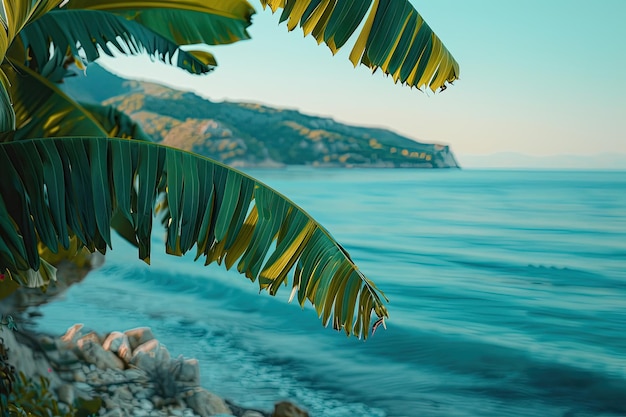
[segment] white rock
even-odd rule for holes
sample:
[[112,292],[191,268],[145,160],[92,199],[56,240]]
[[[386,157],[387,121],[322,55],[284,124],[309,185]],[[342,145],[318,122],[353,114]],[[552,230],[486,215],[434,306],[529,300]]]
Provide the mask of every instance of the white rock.
[[144,371],[151,372],[162,369],[169,369],[170,360],[171,360],[168,350],[156,340],[153,339],[137,347],[134,351],[130,361],[130,364]]
[[93,342],[99,345],[100,345],[100,340],[98,335],[94,332],[91,332],[87,334],[78,338],[75,343],[75,346],[80,350],[83,348],[84,344],[89,342]]
[[112,352],[117,354],[125,363],[129,363],[132,353],[131,347],[128,336],[126,334],[119,332],[111,332],[104,341],[102,345],[104,349]]
[[146,327],[140,327],[125,331],[124,334],[128,337],[130,345],[133,350],[138,346],[147,342],[154,339],[154,336],[150,328]]
[[60,339],[60,341],[67,345],[73,346],[78,338],[82,336],[80,332],[84,325],[79,323],[80,324],[75,324],[69,328],[66,332]]
[[193,410],[194,412],[202,417],[206,417],[221,413],[230,415],[231,411],[226,404],[223,399],[212,393],[200,388],[198,388],[189,396],[185,399],[187,406]]
[[250,410],[246,411],[241,417],[265,417],[261,413],[256,411]]

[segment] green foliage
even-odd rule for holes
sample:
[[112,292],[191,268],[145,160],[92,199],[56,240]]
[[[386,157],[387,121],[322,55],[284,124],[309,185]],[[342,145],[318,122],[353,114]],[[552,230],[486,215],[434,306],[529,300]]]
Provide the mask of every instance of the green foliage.
[[164,366],[162,362],[156,361],[152,361],[150,366],[145,370],[147,377],[147,382],[152,386],[155,395],[163,399],[162,405],[173,404],[177,403],[177,397],[190,388],[181,383],[177,379],[180,374],[183,359],[171,360],[168,366]]
[[0,319],[0,331],[6,326],[7,329],[11,331],[17,330],[17,326],[15,323],[15,321],[11,315],[7,315],[5,316],[1,316]]
[[289,165],[336,166],[366,166],[440,168],[457,167],[456,162],[448,147],[417,142],[384,129],[369,128],[346,125],[327,118],[304,115],[296,110],[280,109],[255,104],[224,102],[215,103],[191,93],[185,93],[155,84],[125,80],[107,72],[97,65],[92,65],[87,77],[80,76],[67,80],[63,88],[68,95],[81,101],[97,99],[126,113],[159,143],[194,152],[231,165],[255,166],[274,162]]
[[356,66],[360,63],[374,70],[381,69],[384,73],[392,76],[394,81],[419,88],[428,87],[433,91],[446,89],[446,84],[458,80],[459,66],[450,53],[408,0],[355,0],[340,2],[313,0],[290,1],[280,0],[261,0],[263,6],[270,6],[274,12],[282,7],[281,22],[286,21],[289,31],[301,26],[305,35],[312,34],[319,43],[324,42],[334,54],[341,48],[358,29],[358,37],[350,54],[350,60]]
[[10,182],[0,182],[0,211],[9,222],[0,225],[0,232],[10,242],[18,242],[13,251],[0,254],[0,266],[6,267],[15,278],[27,279],[29,268],[36,269],[41,260],[36,248],[39,241],[48,248],[69,247],[69,236],[73,234],[84,247],[104,253],[111,242],[110,231],[112,225],[138,247],[140,258],[149,263],[153,216],[156,204],[166,202],[167,210],[161,210],[160,216],[167,227],[166,252],[179,256],[196,247],[196,258],[203,257],[207,265],[215,261],[233,267],[273,295],[288,281],[288,274],[293,270],[292,292],[302,306],[309,299],[326,326],[330,321],[335,329],[343,329],[346,333],[367,337],[372,311],[379,317],[387,316],[383,294],[360,272],[347,253],[322,226],[284,196],[238,171],[197,155],[145,142],[106,138],[64,139],[51,138],[7,143],[0,147],[0,161],[5,177],[15,179]]
[[71,405],[66,411],[61,408],[55,397],[50,391],[50,383],[48,379],[42,376],[37,381],[28,379],[21,371],[15,382],[14,388],[9,398],[8,403],[9,415],[12,417],[30,416],[37,417],[69,417],[74,416],[75,410]]
[[[21,372],[18,374],[13,366],[8,363],[8,359],[9,353],[5,346],[2,338],[0,338],[0,417],[69,417],[74,415],[74,408],[70,406],[63,410],[60,406],[55,397],[50,391],[50,383],[48,379],[42,376],[38,381],[30,380]],[[13,323],[12,317],[8,322]]]
[[[135,140],[109,139],[107,135],[140,136],[134,125],[114,112],[84,108],[52,84],[61,78],[71,61],[81,67],[112,48],[131,55],[143,50],[193,73],[206,72],[215,62],[211,55],[193,45],[225,44],[245,39],[254,11],[246,0],[71,0],[60,5],[60,0],[18,0],[2,4],[0,39],[0,140],[0,165],[4,171],[0,183],[0,272],[21,285],[43,287],[57,271],[39,256],[40,244],[54,253],[60,246],[67,249],[73,236],[88,250],[104,252],[111,243],[111,226],[139,246],[139,257],[149,262],[153,215],[159,195],[167,196],[158,203],[168,230],[166,250],[178,256],[196,246],[198,257],[232,266],[273,295],[287,280],[287,274],[293,269],[292,293],[302,305],[308,298],[326,326],[331,320],[334,328],[366,337],[372,312],[383,318],[387,316],[382,293],[358,270],[345,250],[318,224],[286,198],[243,174],[198,156]],[[350,59],[382,71],[411,86],[441,88],[458,77],[458,65],[407,0],[360,0],[352,2],[322,2],[315,0],[261,0],[262,4],[285,9],[280,20],[288,20],[289,29],[299,26],[336,51],[364,21]],[[22,395],[50,406],[45,379],[33,389],[21,380]],[[174,62],[170,54],[174,51],[180,57]]]
[[4,344],[4,340],[0,337],[0,417],[9,417],[9,398],[13,390],[16,378],[14,367],[8,363],[8,351]]

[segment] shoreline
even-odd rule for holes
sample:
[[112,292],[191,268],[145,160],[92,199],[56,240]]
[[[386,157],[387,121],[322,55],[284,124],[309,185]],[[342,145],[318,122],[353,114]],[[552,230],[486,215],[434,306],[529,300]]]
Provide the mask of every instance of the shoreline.
[[181,356],[173,357],[165,346],[159,341],[147,326],[101,334],[79,323],[72,326],[62,335],[50,335],[28,329],[34,317],[28,314],[28,308],[51,302],[71,285],[84,279],[90,270],[102,264],[102,256],[97,255],[80,267],[69,262],[61,262],[58,266],[58,278],[45,293],[38,289],[20,288],[0,303],[0,314],[4,317],[12,314],[19,329],[0,328],[0,340],[8,353],[7,363],[14,367],[18,383],[22,372],[26,381],[58,402],[60,413],[88,417],[120,417],[127,416],[150,417],[205,417],[209,416],[234,417],[309,417],[308,413],[291,402],[281,401],[276,403],[273,411],[241,407],[234,401],[222,398],[202,387],[198,360]]

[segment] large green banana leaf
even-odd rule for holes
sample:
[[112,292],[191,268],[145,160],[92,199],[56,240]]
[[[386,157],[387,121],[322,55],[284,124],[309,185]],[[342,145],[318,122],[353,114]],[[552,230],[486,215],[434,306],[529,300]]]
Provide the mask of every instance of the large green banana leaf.
[[[108,53],[107,41],[112,43],[114,47],[127,46],[129,54],[144,48],[149,52],[158,51],[157,55],[161,60],[172,59],[172,45],[215,44],[229,43],[249,38],[246,28],[250,25],[254,10],[246,0],[140,0],[136,1],[102,0],[70,1],[66,8],[77,10],[83,9],[110,12],[132,21],[125,24],[118,20],[114,26],[114,18],[86,19],[87,15],[75,20],[61,13],[68,10],[54,12],[51,17],[44,16],[60,4],[62,0],[3,0],[0,9],[0,23],[4,30],[0,30],[0,64],[4,64],[9,49],[22,50],[21,57],[18,51],[13,51],[15,59],[24,63],[29,59],[26,51],[29,46],[36,52],[38,71],[55,80],[63,75],[61,58],[65,56],[63,46],[67,45],[72,53],[77,51],[76,41],[80,42],[82,50],[89,53],[90,60],[98,53],[95,44]],[[16,122],[10,91],[11,85],[2,67],[0,74],[0,132],[15,130]],[[205,72],[216,63],[214,57],[205,51],[189,49],[184,51],[177,49],[177,65],[194,73]],[[25,30],[25,42],[15,42],[17,35],[29,25],[33,28]],[[50,52],[44,47],[52,42],[56,48],[49,59],[44,59]],[[155,37],[150,39],[149,32],[155,33]],[[36,23],[43,16],[44,22]]]
[[230,43],[249,38],[246,28],[251,24],[251,16],[255,13],[252,7],[246,0],[71,0],[66,7],[72,9],[99,10],[114,13],[135,21],[179,45],[204,44],[212,45]]
[[80,106],[92,116],[104,129],[107,133],[107,137],[111,137],[140,140],[152,142],[153,140],[143,129],[141,126],[131,119],[128,115],[123,112],[118,110],[113,106],[105,106],[88,103],[79,103]]
[[130,138],[146,141],[153,141],[148,134],[127,115],[111,106],[103,106],[76,102],[44,77],[17,62],[10,60],[5,69],[12,87],[11,95],[13,97],[17,123],[17,129],[0,135],[0,141],[19,140],[35,137],[51,137],[85,135]]
[[298,26],[302,27],[305,35],[312,34],[319,43],[325,42],[334,54],[344,45],[357,29],[361,23],[365,20],[349,57],[355,66],[360,62],[374,70],[380,68],[384,73],[392,76],[394,80],[418,88],[427,87],[434,91],[457,79],[459,74],[459,67],[456,61],[408,0],[260,0],[264,7],[269,6],[273,11],[282,8],[281,22],[287,20],[288,29],[293,30]]
[[[146,53],[166,63],[173,64],[173,58],[177,58],[175,64],[191,73],[199,74],[209,72],[213,67],[189,52],[180,49],[178,44],[168,39],[136,22],[111,13],[94,10],[70,10],[60,9],[48,13],[25,27],[20,34],[22,42],[19,46],[31,52],[23,55],[34,59],[40,74],[45,66],[56,55],[65,56],[69,50],[74,57],[84,56],[86,62],[94,62],[100,55],[101,51],[110,56],[113,56],[112,48],[123,54],[135,54]],[[211,56],[210,62],[214,65],[215,61]]]
[[[0,10],[0,26],[2,26],[0,33],[0,64],[2,64],[9,48],[18,34],[27,23],[45,14],[59,4],[61,0],[33,0],[29,1],[19,0],[3,0]],[[2,107],[0,110],[0,132],[4,132],[15,128],[15,115],[11,105],[11,100],[8,91],[10,87],[10,83],[2,69],[0,69],[0,104]]]
[[[111,245],[110,235],[111,219],[116,214],[132,226],[132,238],[137,242],[140,258],[149,261],[154,210],[160,198],[166,198],[168,210],[160,212],[167,224],[166,251],[178,256],[196,247],[197,258],[204,257],[206,264],[216,261],[236,269],[274,295],[281,285],[287,285],[289,272],[293,271],[291,282],[292,292],[302,306],[307,299],[313,304],[324,325],[332,322],[333,327],[361,337],[367,337],[372,312],[382,319],[387,316],[383,294],[358,269],[344,249],[312,218],[289,200],[254,179],[224,165],[190,153],[146,142],[104,138],[56,138],[28,140],[0,144],[0,162],[3,172],[0,182],[0,271],[6,270],[18,280],[30,269],[38,271],[40,264],[37,246],[38,241],[54,251],[60,246],[69,247],[69,235],[75,235],[86,248],[103,252]],[[159,196],[158,189],[166,189],[165,196]]]
[[10,90],[16,117],[16,130],[7,132],[1,135],[0,140],[18,140],[36,137],[51,137],[83,135],[100,136],[106,136],[108,132],[103,127],[92,115],[76,102],[65,94],[55,85],[39,74],[26,67],[21,63],[10,59],[2,68],[12,86]]

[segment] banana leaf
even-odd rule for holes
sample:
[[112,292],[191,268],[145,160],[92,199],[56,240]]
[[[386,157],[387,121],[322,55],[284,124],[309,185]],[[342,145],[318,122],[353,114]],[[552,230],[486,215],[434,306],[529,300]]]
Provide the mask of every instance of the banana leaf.
[[106,136],[107,132],[93,116],[75,101],[64,93],[54,84],[39,74],[20,63],[10,59],[2,68],[11,85],[11,95],[16,118],[16,130],[3,133],[0,139],[4,141],[38,137],[51,137],[80,135]]
[[210,45],[231,43],[244,39],[250,39],[246,29],[251,23],[251,17],[254,13],[252,6],[246,0],[187,0],[183,1],[161,0],[71,0],[66,7],[70,9],[100,10],[116,14],[140,24],[179,45],[205,44]]
[[264,8],[269,6],[274,12],[282,8],[280,22],[286,22],[289,31],[301,26],[305,35],[311,34],[320,43],[324,42],[334,54],[342,47],[362,24],[349,58],[356,67],[360,63],[375,71],[380,68],[384,73],[393,77],[394,81],[419,88],[429,88],[433,91],[446,89],[446,83],[453,83],[459,77],[459,67],[456,61],[408,0],[260,0]]
[[176,149],[145,142],[105,138],[46,138],[0,144],[0,165],[4,167],[0,185],[0,268],[24,281],[30,270],[39,270],[38,240],[53,251],[74,236],[86,248],[104,253],[111,246],[110,229],[114,213],[125,219],[139,248],[139,257],[149,263],[151,250],[151,236],[155,207],[163,197],[167,200],[169,209],[158,214],[166,217],[166,253],[181,255],[195,248],[196,259],[203,258],[206,264],[216,262],[236,269],[271,294],[290,282],[292,293],[302,306],[309,300],[324,323],[366,339],[373,312],[381,319],[387,316],[384,294],[360,272],[343,247],[319,224],[291,201],[253,178],[215,161]]
[[211,55],[200,59],[189,52],[180,49],[179,45],[144,26],[136,22],[111,13],[94,10],[68,10],[62,9],[50,12],[25,27],[21,32],[22,48],[31,52],[27,55],[33,58],[38,72],[42,73],[44,66],[58,56],[64,56],[69,52],[71,56],[82,57],[86,63],[95,61],[102,52],[113,57],[113,49],[122,54],[135,55],[145,53],[165,63],[173,64],[193,74],[200,74],[208,72],[213,69],[213,65],[209,65],[205,62],[216,62]]

